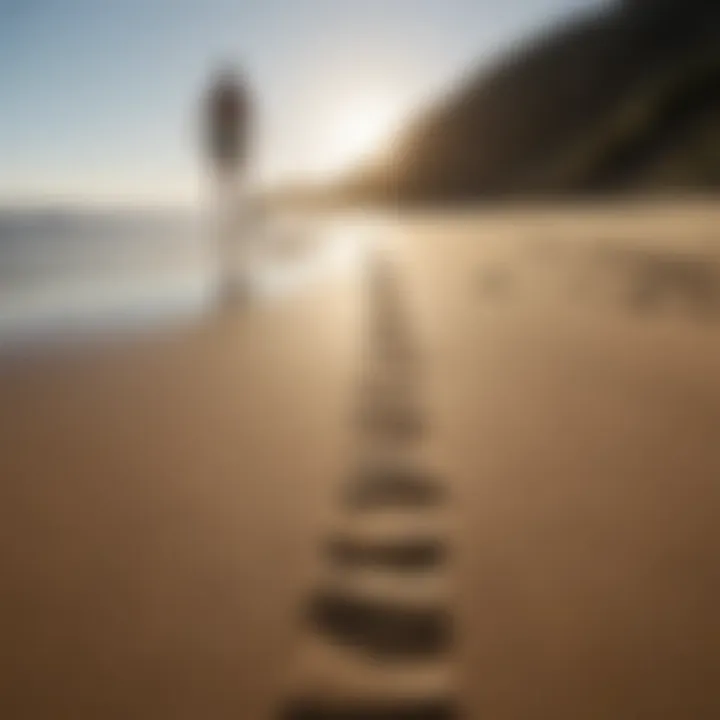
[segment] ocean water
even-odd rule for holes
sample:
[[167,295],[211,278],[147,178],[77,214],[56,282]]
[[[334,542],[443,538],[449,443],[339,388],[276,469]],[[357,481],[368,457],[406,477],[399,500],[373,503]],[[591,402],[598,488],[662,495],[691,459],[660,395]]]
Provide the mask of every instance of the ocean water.
[[183,210],[164,211],[154,210],[2,210],[0,214],[0,341],[10,341],[74,329],[89,329],[121,323],[147,322],[198,313],[206,305],[212,275],[212,251],[208,224],[199,213]]
[[[16,210],[0,210],[0,345],[106,329],[148,327],[192,320],[212,311],[217,287],[218,263],[213,222],[207,214],[190,210],[102,210],[88,209],[60,210]],[[331,269],[353,264],[359,245],[356,237],[331,227],[315,218],[282,217],[239,226],[238,243],[250,249],[253,287],[259,296],[289,294]]]

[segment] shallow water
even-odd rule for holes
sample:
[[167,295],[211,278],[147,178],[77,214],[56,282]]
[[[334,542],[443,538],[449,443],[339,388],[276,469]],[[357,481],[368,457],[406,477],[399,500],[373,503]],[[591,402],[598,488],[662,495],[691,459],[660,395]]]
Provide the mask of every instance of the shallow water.
[[[213,226],[209,218],[189,211],[17,211],[0,212],[0,345],[26,340],[44,340],[77,332],[94,332],[110,329],[165,326],[170,323],[185,322],[207,314],[215,305],[219,265],[215,250]],[[242,273],[253,297],[263,299],[283,297],[354,263],[362,243],[356,226],[323,221],[284,217],[242,229],[238,235],[238,248],[243,252]]]

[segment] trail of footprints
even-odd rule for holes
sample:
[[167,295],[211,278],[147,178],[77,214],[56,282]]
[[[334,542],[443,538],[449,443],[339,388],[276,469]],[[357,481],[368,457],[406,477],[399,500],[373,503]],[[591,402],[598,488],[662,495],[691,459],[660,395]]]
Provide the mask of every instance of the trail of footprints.
[[443,482],[420,458],[428,425],[419,403],[419,362],[395,272],[387,261],[375,258],[369,269],[368,282],[370,336],[356,419],[359,432],[358,459],[342,489],[341,504],[337,526],[329,531],[322,548],[323,574],[315,581],[305,609],[306,635],[297,664],[298,671],[280,716],[286,720],[444,720],[457,717],[451,660],[453,626],[449,612],[448,555],[445,518],[447,499]]

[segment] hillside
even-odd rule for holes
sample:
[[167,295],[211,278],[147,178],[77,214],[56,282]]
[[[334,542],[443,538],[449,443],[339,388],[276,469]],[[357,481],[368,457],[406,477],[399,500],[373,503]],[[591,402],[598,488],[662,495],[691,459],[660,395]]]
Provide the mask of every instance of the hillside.
[[626,0],[602,11],[570,20],[562,27],[514,49],[490,69],[478,73],[399,135],[391,153],[356,172],[343,186],[345,196],[412,201],[459,200],[522,194],[631,191],[635,189],[706,188],[720,186],[720,4],[712,0]]

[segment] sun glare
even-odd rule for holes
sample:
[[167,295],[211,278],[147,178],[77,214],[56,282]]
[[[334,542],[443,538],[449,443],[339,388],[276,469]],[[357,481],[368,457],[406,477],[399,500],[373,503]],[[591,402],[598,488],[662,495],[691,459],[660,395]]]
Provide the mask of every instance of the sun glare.
[[373,100],[359,99],[343,104],[332,116],[324,142],[323,154],[318,157],[314,174],[320,179],[325,179],[342,173],[383,148],[383,144],[389,141],[398,121],[398,114],[391,101],[378,99]]

